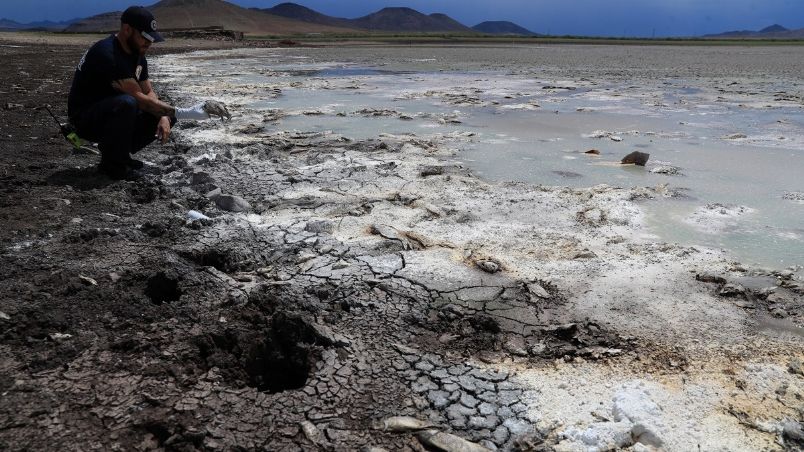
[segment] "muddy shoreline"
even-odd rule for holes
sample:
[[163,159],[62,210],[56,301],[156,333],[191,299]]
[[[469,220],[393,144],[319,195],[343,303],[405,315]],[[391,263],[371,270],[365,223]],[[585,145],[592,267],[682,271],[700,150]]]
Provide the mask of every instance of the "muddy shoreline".
[[[491,448],[522,450],[577,450],[588,431],[611,433],[610,445],[637,450],[659,447],[681,451],[689,445],[674,430],[705,445],[757,448],[796,447],[786,422],[801,421],[801,336],[767,332],[762,319],[781,306],[793,328],[802,320],[800,281],[785,272],[762,276],[715,251],[631,240],[640,198],[663,195],[654,189],[578,188],[486,183],[451,161],[455,152],[433,139],[392,135],[362,141],[325,133],[288,131],[241,113],[242,122],[182,124],[170,145],[149,147],[141,157],[156,165],[142,181],[110,183],[94,174],[94,156],[70,155],[45,114],[32,109],[44,101],[57,106],[69,87],[70,68],[84,48],[1,49],[12,63],[1,68],[11,103],[23,105],[2,111],[2,256],[6,289],[0,301],[3,361],[0,371],[0,442],[4,449],[348,450],[379,446],[389,450],[421,450],[439,440],[391,417],[408,415],[440,430]],[[211,193],[217,190],[247,200],[249,211],[227,212]],[[201,95],[177,84],[161,87],[163,94],[182,102]],[[673,424],[693,410],[699,411],[699,429]],[[567,401],[600,403],[600,407],[569,409]],[[201,211],[211,219],[188,220],[188,210]],[[771,281],[779,284],[773,293],[761,293]],[[660,405],[666,416],[651,414],[652,405]]]

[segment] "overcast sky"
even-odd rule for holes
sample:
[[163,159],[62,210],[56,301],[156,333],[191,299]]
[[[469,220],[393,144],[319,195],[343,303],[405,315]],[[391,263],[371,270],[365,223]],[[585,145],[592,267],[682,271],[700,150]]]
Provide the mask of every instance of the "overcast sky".
[[[428,14],[438,12],[447,14],[468,26],[487,20],[509,20],[538,33],[609,36],[684,36],[689,36],[743,29],[757,30],[776,23],[792,29],[804,27],[804,0],[299,0],[295,2],[332,16],[351,18],[362,16],[387,6],[407,6]],[[46,20],[58,21],[115,10],[121,10],[138,0],[0,0],[0,16],[22,22]],[[273,0],[230,0],[242,6],[268,8],[281,2]],[[140,4],[150,5],[156,1],[139,0]]]

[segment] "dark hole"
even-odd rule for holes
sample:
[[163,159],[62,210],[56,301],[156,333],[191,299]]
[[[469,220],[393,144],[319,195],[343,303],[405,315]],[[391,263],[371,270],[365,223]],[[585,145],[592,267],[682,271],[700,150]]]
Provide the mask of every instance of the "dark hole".
[[145,292],[153,304],[160,305],[165,302],[178,301],[182,293],[178,286],[178,278],[167,276],[164,272],[160,272],[150,278],[149,278]]
[[253,348],[250,352],[246,362],[246,371],[250,378],[250,386],[255,387],[259,390],[273,393],[302,388],[307,382],[310,366],[308,350],[295,344],[288,347],[275,347],[276,344],[267,341]]

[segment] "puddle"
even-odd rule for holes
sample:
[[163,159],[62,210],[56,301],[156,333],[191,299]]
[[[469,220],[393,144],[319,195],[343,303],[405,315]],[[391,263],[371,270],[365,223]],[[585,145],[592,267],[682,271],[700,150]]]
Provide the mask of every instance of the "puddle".
[[[801,191],[804,156],[804,109],[785,101],[768,107],[772,94],[758,100],[753,92],[691,80],[622,83],[584,79],[565,81],[541,80],[532,75],[511,74],[497,68],[469,71],[439,70],[435,58],[411,62],[412,69],[426,61],[427,69],[415,72],[351,63],[270,50],[241,53],[224,52],[193,56],[194,62],[237,94],[245,107],[255,111],[280,110],[284,115],[269,127],[282,130],[329,131],[357,140],[375,138],[384,133],[413,135],[436,139],[456,152],[455,157],[485,179],[583,187],[601,184],[628,187],[667,185],[667,192],[685,195],[645,201],[647,230],[656,239],[684,244],[725,248],[744,263],[780,267],[804,263],[804,205],[784,198],[785,193]],[[746,214],[728,218],[698,213],[714,203],[745,208]],[[647,167],[621,166],[616,162],[635,149],[651,154]],[[677,175],[650,172],[660,166],[674,168]],[[600,155],[584,154],[594,148]]]

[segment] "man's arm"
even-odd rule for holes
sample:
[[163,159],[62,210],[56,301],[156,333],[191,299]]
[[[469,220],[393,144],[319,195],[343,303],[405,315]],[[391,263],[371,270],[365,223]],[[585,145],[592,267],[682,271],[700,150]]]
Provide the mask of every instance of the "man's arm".
[[159,100],[148,79],[139,84],[134,78],[112,81],[112,86],[117,90],[123,93],[128,94],[135,98],[140,108],[145,111],[159,117],[164,116],[174,117],[176,113],[176,109],[168,104]]

